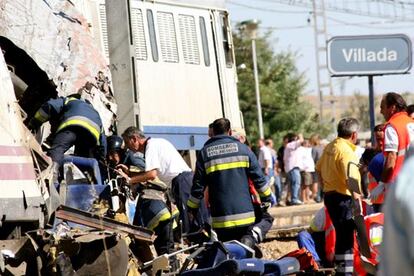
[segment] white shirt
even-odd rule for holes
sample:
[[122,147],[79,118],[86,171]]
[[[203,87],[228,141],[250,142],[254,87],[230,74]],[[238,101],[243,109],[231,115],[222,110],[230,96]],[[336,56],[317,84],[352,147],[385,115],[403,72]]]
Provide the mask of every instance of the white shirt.
[[258,161],[260,165],[260,166],[263,170],[265,167],[265,161],[268,160],[268,168],[271,169],[272,169],[272,157],[270,149],[266,146],[262,146],[261,148],[260,146],[260,153],[259,151]]
[[391,125],[387,125],[384,132],[384,150],[385,152],[389,151],[394,152],[398,152],[398,136],[396,131]]
[[314,161],[312,157],[312,148],[310,147],[304,147],[302,146],[297,149],[297,154],[299,157],[301,161],[301,163],[299,167],[301,171],[310,172],[315,172],[315,165]]
[[365,148],[362,147],[357,145],[355,151],[354,150],[356,157],[357,155],[358,160],[360,160],[362,156],[365,151]]
[[[397,132],[392,125],[387,125],[384,132],[384,151],[387,152],[391,151],[392,152],[398,152],[398,146],[399,144]],[[414,123],[409,123],[408,125],[407,123],[407,128],[409,136],[410,142],[414,141]]]
[[192,171],[175,148],[170,142],[162,138],[152,138],[147,141],[145,152],[145,162],[146,166],[145,170],[148,171],[155,169],[157,170],[159,179],[170,187],[173,178],[183,172]]
[[298,139],[297,141],[293,141],[287,144],[284,150],[284,162],[285,172],[289,172],[290,171],[294,168],[296,167],[300,168],[301,164],[300,154],[301,153],[296,150],[300,147],[301,143]]

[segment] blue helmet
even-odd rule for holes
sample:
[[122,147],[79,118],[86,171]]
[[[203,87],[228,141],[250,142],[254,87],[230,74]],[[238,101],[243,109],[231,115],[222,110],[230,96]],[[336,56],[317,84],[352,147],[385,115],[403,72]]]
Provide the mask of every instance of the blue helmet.
[[112,152],[116,151],[114,152],[122,151],[123,149],[123,138],[117,135],[112,135],[107,138],[107,151],[108,153]]

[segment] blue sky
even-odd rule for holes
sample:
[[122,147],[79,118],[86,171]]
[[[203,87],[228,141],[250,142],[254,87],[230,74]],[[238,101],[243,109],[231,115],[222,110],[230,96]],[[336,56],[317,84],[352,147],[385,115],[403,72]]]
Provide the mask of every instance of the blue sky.
[[[257,0],[253,1],[245,0],[232,0],[225,3],[233,22],[253,19],[257,19],[261,21],[260,27],[262,32],[272,29],[273,33],[271,41],[275,51],[283,51],[290,50],[296,52],[298,56],[297,61],[297,66],[300,72],[305,72],[309,82],[306,93],[312,95],[317,95],[315,58],[313,29],[312,24],[307,21],[313,19],[310,13],[311,9],[274,3],[268,0]],[[393,20],[386,18],[366,17],[349,14],[327,11],[327,28],[329,37],[343,35],[389,34],[402,33],[410,37],[413,42],[414,39],[414,22],[396,23],[389,23]],[[399,92],[414,91],[414,78],[413,74],[399,75],[379,76],[374,78],[374,82],[375,94],[380,94],[391,91]],[[342,90],[345,95],[351,95],[354,91],[358,90],[363,94],[368,95],[368,82],[367,77],[355,77],[351,78],[333,78],[334,95],[341,95],[341,82],[342,84]],[[250,8],[246,6],[253,6],[255,9]]]

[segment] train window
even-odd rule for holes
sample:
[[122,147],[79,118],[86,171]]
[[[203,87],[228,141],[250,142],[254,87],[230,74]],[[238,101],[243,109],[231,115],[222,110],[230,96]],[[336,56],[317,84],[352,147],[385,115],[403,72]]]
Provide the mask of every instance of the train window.
[[204,17],[201,17],[200,15],[199,19],[200,29],[202,42],[204,59],[205,66],[210,66],[210,61],[209,48],[207,36],[205,21]]
[[143,17],[141,9],[138,9],[135,8],[131,9],[131,22],[133,35],[134,49],[136,59],[141,60],[147,60],[147,50],[145,37],[144,30]]
[[183,52],[183,58],[185,63],[190,64],[200,64],[200,59],[199,55],[200,55],[198,46],[197,35],[196,31],[195,20],[193,16],[185,15],[179,15],[179,26],[182,46]]
[[160,44],[162,60],[168,62],[178,63],[179,60],[178,55],[178,49],[176,39],[176,32],[174,22],[173,14],[165,12],[157,12],[158,31],[159,33]]
[[226,12],[222,12],[221,14],[220,12],[220,19],[222,30],[223,42],[223,46],[226,63],[226,66],[229,68],[233,67],[234,62],[233,55],[233,47],[231,34],[228,15]]
[[157,44],[155,31],[154,20],[152,10],[147,10],[147,17],[149,33],[150,42],[151,46],[151,50],[153,59],[153,61],[157,62],[159,60],[158,49]]

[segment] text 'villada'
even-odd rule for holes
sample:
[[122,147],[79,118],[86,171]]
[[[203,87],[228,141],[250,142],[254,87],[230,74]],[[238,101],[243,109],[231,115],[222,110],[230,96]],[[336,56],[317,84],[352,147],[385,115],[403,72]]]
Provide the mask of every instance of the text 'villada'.
[[384,47],[382,50],[375,51],[364,49],[366,48],[360,48],[342,49],[342,52],[346,62],[348,63],[351,62],[389,62],[396,61],[397,59],[397,52],[394,50],[390,50]]

